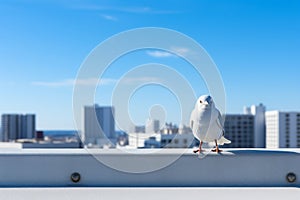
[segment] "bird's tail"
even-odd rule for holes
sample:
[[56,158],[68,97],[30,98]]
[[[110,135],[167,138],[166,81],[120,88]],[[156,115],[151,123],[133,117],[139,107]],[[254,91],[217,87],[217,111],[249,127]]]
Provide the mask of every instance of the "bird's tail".
[[217,141],[219,145],[230,144],[231,142],[231,141],[227,139],[223,136]]

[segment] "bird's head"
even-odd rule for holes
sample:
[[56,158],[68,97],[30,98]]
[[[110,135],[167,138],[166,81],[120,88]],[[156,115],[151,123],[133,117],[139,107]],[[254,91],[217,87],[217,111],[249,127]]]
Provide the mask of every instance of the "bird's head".
[[214,106],[214,103],[212,97],[209,95],[202,95],[202,97],[201,95],[197,101],[196,105],[197,105],[199,109],[208,108]]

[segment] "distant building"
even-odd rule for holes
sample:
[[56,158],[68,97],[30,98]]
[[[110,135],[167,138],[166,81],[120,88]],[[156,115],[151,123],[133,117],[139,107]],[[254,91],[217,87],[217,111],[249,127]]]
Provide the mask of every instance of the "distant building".
[[150,137],[150,138],[144,141],[144,148],[161,148],[161,142],[156,139],[158,138],[154,137]]
[[147,133],[158,133],[160,130],[160,124],[159,120],[152,119],[148,119],[146,122],[145,131]]
[[188,148],[193,146],[194,137],[192,132],[188,132],[190,133],[180,134],[161,134],[161,147],[164,148]]
[[265,107],[261,104],[257,106],[253,105],[250,107],[244,107],[244,114],[226,114],[224,126],[225,128],[225,134],[227,139],[231,140],[231,144],[227,144],[223,147],[234,148],[265,148],[265,136],[266,138],[265,129]]
[[250,114],[227,114],[224,126],[225,128],[225,137],[232,141],[230,142],[232,143],[224,145],[224,147],[231,148],[253,148],[254,146],[254,116]]
[[149,138],[154,138],[154,137],[158,140],[156,141],[160,141],[160,134],[154,133],[138,133],[130,132],[132,133],[128,133],[128,148],[135,148],[133,149],[140,148],[144,148],[145,146],[145,141],[149,140]]
[[251,113],[254,117],[254,147],[257,148],[265,148],[266,146],[266,134],[265,117],[266,107],[262,104],[257,105],[259,106],[253,105],[251,107]]
[[300,112],[289,112],[271,111],[267,111],[265,115],[266,117],[266,147],[269,148],[300,148]]
[[129,132],[140,133],[145,133],[145,126],[139,126],[133,125],[135,126],[132,126]]
[[192,133],[192,132],[191,128],[183,124],[180,124],[178,128],[178,133],[181,134],[185,134]]
[[83,136],[84,144],[92,146],[97,145],[102,148],[105,145],[115,145],[116,141],[115,131],[114,108],[115,107],[108,107],[110,106],[102,107],[101,107],[97,105],[92,105],[94,106],[85,106],[84,109],[84,132]]
[[165,134],[177,134],[179,129],[177,125],[170,123],[165,123],[165,125],[160,131],[160,133]]
[[1,141],[5,142],[12,141],[19,139],[31,139],[35,138],[36,127],[35,116],[34,114],[28,114],[24,115],[18,114],[3,114],[1,120],[2,127],[1,131],[2,133],[1,137]]
[[160,134],[158,134],[155,136],[149,137],[149,139],[145,140],[144,145],[145,143],[145,148],[188,148],[194,146],[194,137],[191,129],[188,127],[182,124],[178,127],[177,125],[170,123],[166,123],[164,127],[160,130]]

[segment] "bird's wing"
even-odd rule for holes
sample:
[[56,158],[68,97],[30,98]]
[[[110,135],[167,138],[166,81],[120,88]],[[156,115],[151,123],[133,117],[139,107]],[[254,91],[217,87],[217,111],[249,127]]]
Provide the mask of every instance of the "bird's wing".
[[225,130],[223,126],[222,119],[222,117],[219,111],[218,112],[218,118],[216,119],[218,126],[222,129],[223,135],[224,137],[225,133]]

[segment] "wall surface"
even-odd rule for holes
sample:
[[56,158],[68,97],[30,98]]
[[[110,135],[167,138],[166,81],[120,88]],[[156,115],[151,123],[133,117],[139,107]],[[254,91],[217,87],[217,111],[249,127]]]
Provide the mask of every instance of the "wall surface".
[[[127,153],[118,149],[98,150],[75,149],[0,149],[0,187],[96,187],[100,186],[109,187],[197,187],[201,186],[212,187],[300,187],[300,150],[294,150],[231,149],[227,149],[222,154],[210,153],[202,158],[197,155],[192,153],[192,149],[167,149],[158,151],[156,150],[127,150]],[[286,179],[286,175],[292,171],[297,177],[295,183],[289,183]],[[76,183],[72,182],[70,177],[73,172],[78,172],[81,177],[80,181]],[[155,168],[159,170],[150,171]],[[170,164],[170,160],[175,161]]]

